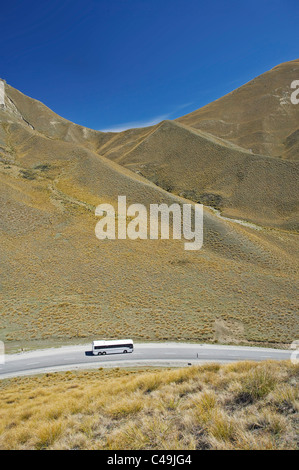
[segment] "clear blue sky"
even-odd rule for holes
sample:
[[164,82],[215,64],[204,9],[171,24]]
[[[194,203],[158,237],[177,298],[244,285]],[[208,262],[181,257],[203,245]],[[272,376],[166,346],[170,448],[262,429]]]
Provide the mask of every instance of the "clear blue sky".
[[99,0],[75,0],[27,1],[11,0],[0,4],[0,77],[26,94],[40,100],[60,115],[75,122],[97,130],[131,127],[177,117],[192,111],[225,94],[281,62],[298,58],[299,9],[297,0]]

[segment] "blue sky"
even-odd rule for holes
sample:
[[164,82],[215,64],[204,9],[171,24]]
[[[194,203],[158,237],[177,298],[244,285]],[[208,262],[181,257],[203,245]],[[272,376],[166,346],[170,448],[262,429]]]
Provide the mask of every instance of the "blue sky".
[[0,77],[26,94],[41,101],[62,116],[81,125],[100,130],[118,130],[152,124],[165,119],[173,119],[192,111],[220,97],[281,62],[298,58],[299,6],[296,0],[196,0],[85,0],[12,1],[0,3]]

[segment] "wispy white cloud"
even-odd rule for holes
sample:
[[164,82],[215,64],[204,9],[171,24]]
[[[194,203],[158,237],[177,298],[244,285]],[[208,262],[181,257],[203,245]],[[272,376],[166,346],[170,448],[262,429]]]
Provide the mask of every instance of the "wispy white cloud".
[[145,121],[135,121],[118,124],[109,128],[105,129],[101,129],[102,132],[121,132],[125,130],[136,128],[139,128],[152,126],[159,123],[164,120],[168,119],[170,116],[170,114],[165,114],[163,115],[157,116]]
[[176,109],[170,114],[174,114],[181,110],[194,104],[194,102],[187,102],[189,103],[185,103],[176,107]]
[[103,132],[121,132],[130,129],[148,127],[155,125],[161,122],[161,121],[169,119],[176,113],[180,110],[192,105],[194,103],[186,103],[182,105],[181,105],[176,108],[172,112],[165,114],[156,116],[147,120],[135,121],[128,122],[115,125],[110,127],[106,129],[99,129]]

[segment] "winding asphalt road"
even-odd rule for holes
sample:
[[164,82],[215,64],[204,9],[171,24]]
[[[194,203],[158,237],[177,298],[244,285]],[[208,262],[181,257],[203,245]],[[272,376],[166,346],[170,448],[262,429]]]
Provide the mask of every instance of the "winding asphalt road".
[[150,343],[140,344],[136,343],[134,353],[124,354],[116,354],[98,357],[91,354],[91,345],[71,346],[42,350],[10,355],[6,355],[4,364],[0,364],[0,379],[26,375],[31,375],[49,372],[106,367],[166,366],[184,366],[209,362],[216,362],[223,363],[248,360],[256,361],[271,360],[289,360],[292,353],[292,350],[284,350],[249,347],[223,346],[202,344],[162,343]]

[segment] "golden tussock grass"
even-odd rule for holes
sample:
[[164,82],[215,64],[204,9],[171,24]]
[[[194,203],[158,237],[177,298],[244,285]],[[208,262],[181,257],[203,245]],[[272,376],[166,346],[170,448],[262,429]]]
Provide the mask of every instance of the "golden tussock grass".
[[287,362],[268,362],[260,364],[245,362],[228,365],[213,364],[182,369],[170,369],[139,371],[118,370],[48,374],[37,377],[6,380],[1,382],[0,415],[0,449],[294,449],[298,448],[298,434],[299,404],[298,397],[299,367]]

